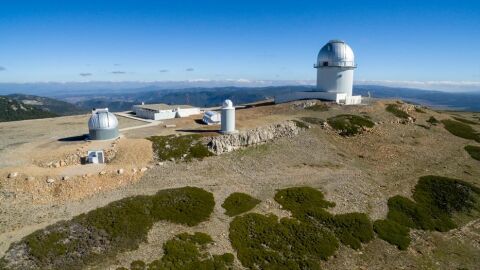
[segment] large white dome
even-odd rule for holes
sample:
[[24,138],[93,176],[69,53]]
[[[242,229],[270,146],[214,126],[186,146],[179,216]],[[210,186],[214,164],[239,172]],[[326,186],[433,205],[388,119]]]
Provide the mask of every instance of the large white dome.
[[318,68],[331,66],[336,67],[355,67],[354,53],[350,46],[343,41],[339,40],[330,40],[327,44],[323,46],[318,55],[316,67]]
[[88,126],[90,130],[109,129],[116,129],[118,126],[118,121],[115,115],[111,113],[106,110],[94,110],[88,122]]

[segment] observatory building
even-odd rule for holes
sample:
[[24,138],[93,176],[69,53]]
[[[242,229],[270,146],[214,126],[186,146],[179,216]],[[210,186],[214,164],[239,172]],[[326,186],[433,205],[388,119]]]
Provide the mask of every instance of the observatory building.
[[117,138],[119,136],[118,125],[118,121],[115,115],[109,112],[107,107],[103,109],[93,109],[92,114],[88,122],[89,132],[89,140],[108,140]]
[[322,47],[318,54],[316,63],[313,65],[317,70],[317,81],[316,90],[296,92],[275,97],[275,103],[281,103],[295,100],[306,99],[317,99],[335,101],[340,104],[352,105],[361,103],[361,96],[353,96],[352,94],[354,71],[356,65],[353,51],[350,46],[343,41],[339,40],[331,40]]

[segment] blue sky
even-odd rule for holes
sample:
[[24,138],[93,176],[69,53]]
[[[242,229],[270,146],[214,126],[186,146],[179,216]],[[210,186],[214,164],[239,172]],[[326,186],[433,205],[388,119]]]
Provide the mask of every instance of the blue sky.
[[319,49],[330,39],[344,39],[355,51],[358,67],[355,77],[357,81],[427,81],[480,82],[480,1],[413,1],[407,0],[385,1],[301,1],[225,1],[87,1],[40,1],[0,0],[0,82],[91,81],[140,81],[225,80],[315,80],[315,71],[312,67]]

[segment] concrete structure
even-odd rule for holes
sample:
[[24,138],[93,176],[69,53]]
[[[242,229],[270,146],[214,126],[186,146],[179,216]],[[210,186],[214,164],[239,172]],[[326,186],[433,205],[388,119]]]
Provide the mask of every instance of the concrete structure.
[[104,154],[105,153],[101,150],[91,150],[87,152],[87,163],[91,163],[96,164],[101,163],[105,163]]
[[108,140],[117,138],[119,136],[118,125],[118,121],[115,115],[109,112],[107,107],[103,109],[93,109],[92,114],[88,122],[89,132],[89,139],[94,140]]
[[235,129],[235,108],[233,105],[232,101],[227,99],[228,100],[225,100],[222,106],[221,113],[221,131],[219,131],[223,134],[232,134],[237,132]]
[[317,99],[333,101],[341,104],[352,105],[361,103],[361,96],[353,96],[352,94],[354,71],[356,67],[353,50],[344,41],[336,40],[332,40],[325,44],[321,49],[317,57],[317,61],[314,66],[317,70],[317,81],[316,90],[296,92],[275,97],[275,103],[281,103],[295,100],[306,99]]
[[199,108],[193,107],[186,105],[177,105],[155,104],[150,104],[146,105],[142,104],[140,105],[134,105],[132,109],[135,114],[139,117],[147,119],[156,120],[163,120],[176,118],[187,117],[193,115],[200,114],[201,112]]
[[217,112],[213,111],[206,111],[202,119],[203,122],[208,125],[213,125],[220,124],[221,122],[221,114]]

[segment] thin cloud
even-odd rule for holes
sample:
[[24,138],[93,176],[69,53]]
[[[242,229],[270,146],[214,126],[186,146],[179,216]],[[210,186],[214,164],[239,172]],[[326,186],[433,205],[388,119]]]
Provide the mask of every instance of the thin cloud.
[[170,71],[167,69],[163,69],[158,72],[165,73]]
[[124,71],[113,71],[110,73],[118,75],[119,74],[126,74],[126,72]]
[[115,66],[120,66],[122,65],[117,63],[115,64],[113,65]]
[[91,76],[94,74],[90,73],[79,73],[80,76],[85,77]]
[[5,71],[7,69],[5,67],[1,66],[0,67],[0,71]]
[[194,71],[194,68],[188,68],[184,71],[190,72]]

